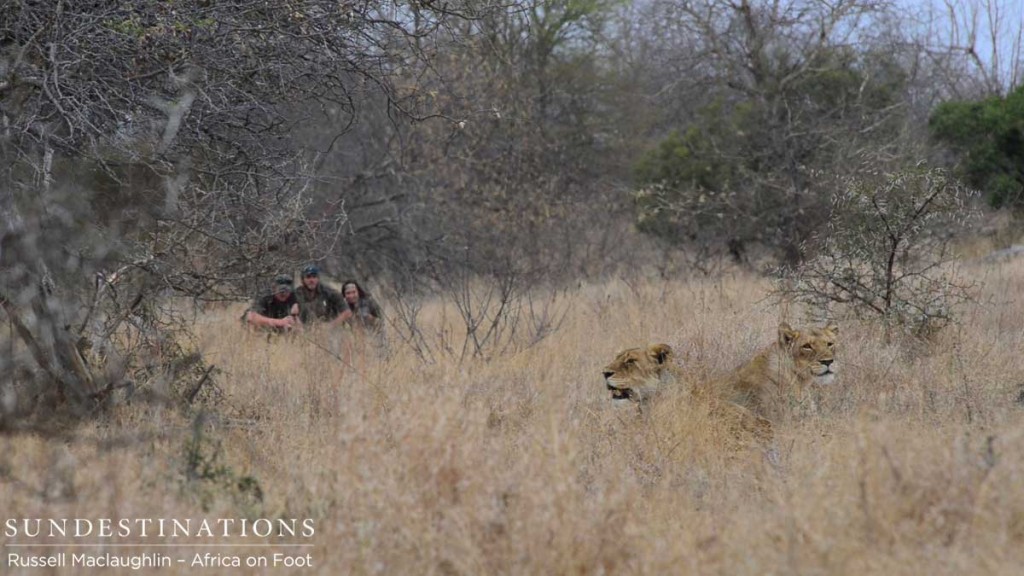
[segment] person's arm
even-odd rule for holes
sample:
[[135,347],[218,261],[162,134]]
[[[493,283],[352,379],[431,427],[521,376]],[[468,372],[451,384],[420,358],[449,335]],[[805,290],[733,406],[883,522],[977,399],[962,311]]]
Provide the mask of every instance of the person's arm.
[[314,303],[312,302],[299,300],[296,305],[298,308],[297,313],[294,305],[289,312],[304,324],[315,318],[315,310],[313,309]]
[[339,326],[348,321],[351,317],[351,313],[348,306],[347,301],[343,298],[339,292],[332,290],[328,292],[332,310],[336,315],[328,322],[328,326],[333,327]]
[[272,318],[259,313],[254,310],[250,310],[247,314],[246,321],[249,325],[262,327],[283,328],[290,328],[297,324],[297,317],[293,315],[280,319]]
[[246,316],[246,321],[249,325],[263,327],[286,329],[290,329],[300,322],[298,316],[299,310],[298,303],[292,295],[292,304],[289,310],[289,316],[282,318],[273,318],[267,314],[273,302],[267,299],[269,298],[257,299]]
[[351,322],[353,316],[352,312],[346,303],[343,308],[341,312],[331,323],[332,326],[338,326],[347,323]]

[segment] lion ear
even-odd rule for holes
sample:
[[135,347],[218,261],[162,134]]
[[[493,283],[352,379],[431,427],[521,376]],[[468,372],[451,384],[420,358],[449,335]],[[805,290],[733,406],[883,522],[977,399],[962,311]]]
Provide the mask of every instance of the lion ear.
[[784,346],[788,346],[799,337],[799,332],[791,328],[787,322],[782,322],[779,326],[779,343]]
[[663,364],[672,356],[673,352],[672,348],[668,344],[660,343],[650,345],[648,349],[648,355],[658,364]]
[[837,324],[831,321],[830,321],[825,325],[824,330],[830,332],[835,335],[839,334],[839,329]]

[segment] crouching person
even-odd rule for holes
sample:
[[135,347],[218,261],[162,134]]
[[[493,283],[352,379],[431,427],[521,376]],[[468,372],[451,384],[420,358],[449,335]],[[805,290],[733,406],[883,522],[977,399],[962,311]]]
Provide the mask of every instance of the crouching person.
[[383,327],[381,308],[372,297],[354,280],[348,280],[343,285],[343,295],[348,308],[341,313],[341,321],[351,324],[354,328],[372,333],[379,333]]
[[293,282],[291,277],[282,275],[275,278],[271,286],[271,293],[255,298],[251,308],[243,316],[244,322],[250,326],[265,328],[277,332],[287,332],[302,326],[299,317],[299,304],[293,290]]
[[348,306],[341,294],[320,282],[320,272],[318,266],[310,265],[304,268],[302,272],[301,284],[296,289],[295,293],[300,306],[300,318],[303,324],[308,326],[318,322],[323,322],[332,325],[342,322],[339,318],[342,311],[348,311]]
[[348,308],[339,315],[339,321],[351,328],[353,352],[357,353],[357,359],[362,359],[369,350],[374,349],[379,357],[385,357],[389,354],[384,328],[384,322],[381,308],[371,295],[367,292],[355,280],[349,280],[344,283],[342,293]]

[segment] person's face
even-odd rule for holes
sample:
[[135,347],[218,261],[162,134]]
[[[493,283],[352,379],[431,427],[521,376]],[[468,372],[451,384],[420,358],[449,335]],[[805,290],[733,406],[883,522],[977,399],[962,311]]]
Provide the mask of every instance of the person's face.
[[343,295],[344,293],[344,297],[348,303],[353,304],[357,303],[359,299],[358,288],[353,284],[347,284],[344,288]]
[[275,299],[281,302],[287,301],[290,295],[290,291],[286,290],[277,290],[274,295]]
[[319,283],[319,279],[318,275],[307,275],[303,277],[303,283],[306,288],[312,290],[316,289]]

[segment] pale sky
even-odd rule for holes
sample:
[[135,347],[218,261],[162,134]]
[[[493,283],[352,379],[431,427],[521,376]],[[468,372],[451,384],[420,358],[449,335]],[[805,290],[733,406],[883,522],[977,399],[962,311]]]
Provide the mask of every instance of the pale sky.
[[963,47],[973,46],[980,60],[987,68],[986,73],[1003,87],[1019,86],[1024,80],[1024,38],[1021,31],[1024,26],[1024,0],[897,0],[898,5],[905,7],[908,15],[920,18],[923,27],[922,31],[934,45],[949,45]]

